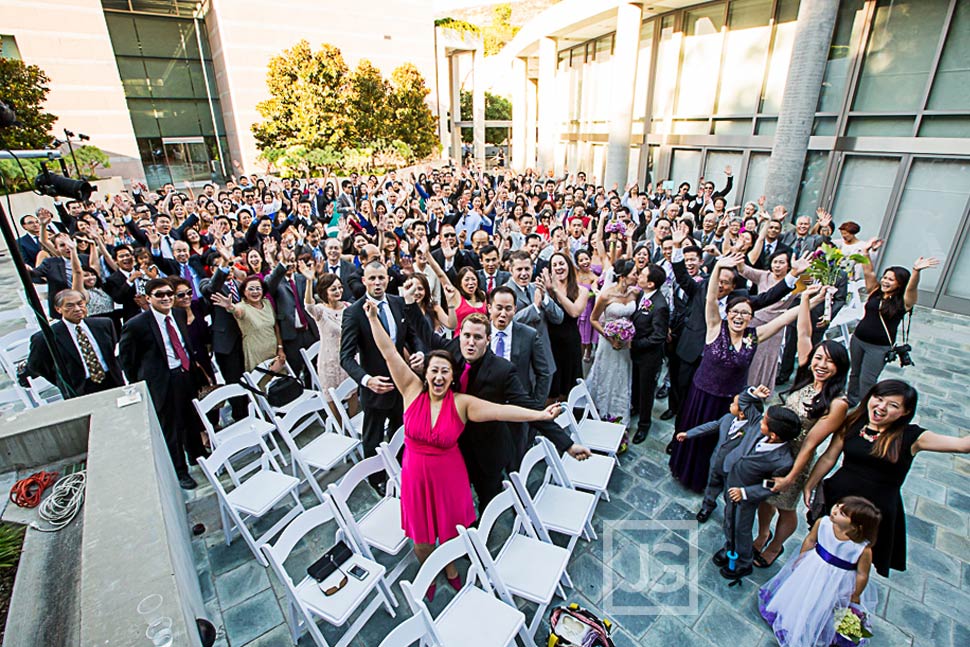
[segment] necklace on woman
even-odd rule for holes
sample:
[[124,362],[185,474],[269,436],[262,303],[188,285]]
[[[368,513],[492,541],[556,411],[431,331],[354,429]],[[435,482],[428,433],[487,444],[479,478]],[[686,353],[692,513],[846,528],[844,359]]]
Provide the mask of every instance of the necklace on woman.
[[876,431],[871,434],[866,432],[869,431],[869,426],[864,426],[860,431],[860,436],[871,443],[876,441],[879,437],[882,431]]

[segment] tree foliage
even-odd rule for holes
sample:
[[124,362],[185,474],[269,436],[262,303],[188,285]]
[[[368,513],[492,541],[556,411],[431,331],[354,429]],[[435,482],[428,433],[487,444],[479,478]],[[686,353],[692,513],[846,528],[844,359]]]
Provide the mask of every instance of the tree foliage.
[[349,70],[338,48],[325,44],[315,53],[305,40],[270,60],[266,81],[272,97],[256,106],[264,120],[252,127],[262,158],[285,174],[301,175],[325,168],[367,170],[371,167],[408,163],[432,154],[438,145],[437,121],[426,102],[430,90],[416,67],[408,62],[394,70],[389,80],[368,60],[362,59],[353,71]]
[[[512,103],[504,97],[485,91],[485,120],[503,120],[507,121],[512,119]],[[492,145],[501,145],[509,134],[506,127],[487,127],[485,134],[486,143]],[[473,115],[473,96],[472,92],[461,90],[460,97],[461,115],[463,120],[471,120]],[[465,143],[473,143],[473,130],[468,128],[462,128],[462,138]]]
[[21,125],[5,128],[0,134],[4,146],[11,149],[40,149],[46,147],[52,139],[51,129],[57,117],[43,109],[49,90],[48,84],[50,80],[41,68],[34,65],[27,65],[23,61],[0,57],[0,96],[13,107]]
[[109,156],[96,146],[90,145],[85,145],[75,149],[74,154],[81,172],[82,176],[88,179],[97,179],[99,170],[110,168]]

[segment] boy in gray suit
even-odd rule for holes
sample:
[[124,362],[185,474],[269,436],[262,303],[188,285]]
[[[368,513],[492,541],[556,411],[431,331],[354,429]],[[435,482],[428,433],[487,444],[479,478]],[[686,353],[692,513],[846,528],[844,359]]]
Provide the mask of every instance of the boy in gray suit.
[[[759,503],[772,495],[773,477],[788,474],[794,462],[789,443],[799,435],[801,427],[798,415],[783,406],[771,406],[761,420],[761,435],[749,434],[742,441],[724,460],[724,468],[727,474],[726,482],[724,521],[725,544],[714,556],[712,561],[720,568],[720,573],[725,579],[737,580],[753,572],[753,525]],[[730,549],[738,554],[734,570],[729,569],[727,553]]]
[[724,459],[746,438],[759,437],[761,420],[763,416],[764,401],[772,394],[768,387],[761,385],[756,388],[751,387],[734,397],[728,413],[719,419],[704,423],[685,432],[678,433],[675,438],[679,443],[688,439],[715,433],[719,434],[718,442],[712,456],[708,481],[701,507],[696,516],[698,523],[705,523],[717,506],[717,501],[724,491],[724,481],[727,473],[724,469]]

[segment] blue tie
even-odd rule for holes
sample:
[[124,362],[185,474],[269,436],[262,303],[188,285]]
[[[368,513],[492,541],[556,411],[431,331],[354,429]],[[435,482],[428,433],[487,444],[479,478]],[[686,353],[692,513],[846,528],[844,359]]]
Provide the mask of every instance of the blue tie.
[[497,332],[496,353],[499,356],[505,358],[505,339],[506,333],[502,331]]
[[390,335],[389,325],[385,309],[386,303],[382,301],[378,303],[378,316],[379,320],[386,332]]

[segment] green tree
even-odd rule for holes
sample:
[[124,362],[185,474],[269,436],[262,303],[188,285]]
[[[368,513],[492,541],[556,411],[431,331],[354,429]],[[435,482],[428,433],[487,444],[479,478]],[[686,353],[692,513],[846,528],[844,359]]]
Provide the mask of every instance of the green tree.
[[51,128],[56,120],[56,116],[43,110],[43,106],[49,92],[49,79],[42,69],[34,65],[27,65],[23,61],[0,57],[0,96],[15,109],[20,126],[5,128],[0,134],[0,140],[7,149],[38,149],[46,147],[52,139]]
[[340,145],[348,135],[352,124],[346,108],[349,79],[347,66],[339,49],[325,43],[319,51],[313,52],[307,40],[301,40],[294,47],[271,59],[268,66],[267,79],[270,98],[257,104],[257,110],[265,121],[252,125],[252,131],[260,149],[288,147],[301,144],[309,149]]
[[419,159],[427,157],[438,150],[440,143],[437,131],[437,119],[426,103],[426,99],[430,92],[423,77],[413,64],[405,63],[394,70],[391,75],[392,93],[389,100],[393,110],[393,117],[390,121],[390,131],[388,139],[399,140],[408,146],[415,157]]
[[88,179],[97,179],[99,169],[106,169],[111,167],[108,155],[96,146],[90,145],[85,145],[78,148],[74,151],[82,176]]
[[[509,100],[501,96],[485,91],[485,120],[502,120],[507,121],[512,119],[512,105]],[[501,145],[508,136],[508,129],[504,127],[487,127],[485,134],[486,143],[492,145]],[[473,96],[471,92],[461,90],[460,97],[461,112],[463,120],[471,120],[473,116]],[[462,138],[465,143],[473,143],[473,130],[469,128],[462,128]]]
[[389,134],[392,128],[393,108],[388,99],[392,92],[391,84],[382,77],[381,71],[366,59],[362,59],[349,78],[349,89],[347,99],[347,108],[351,124],[351,140],[364,143],[373,142]]

